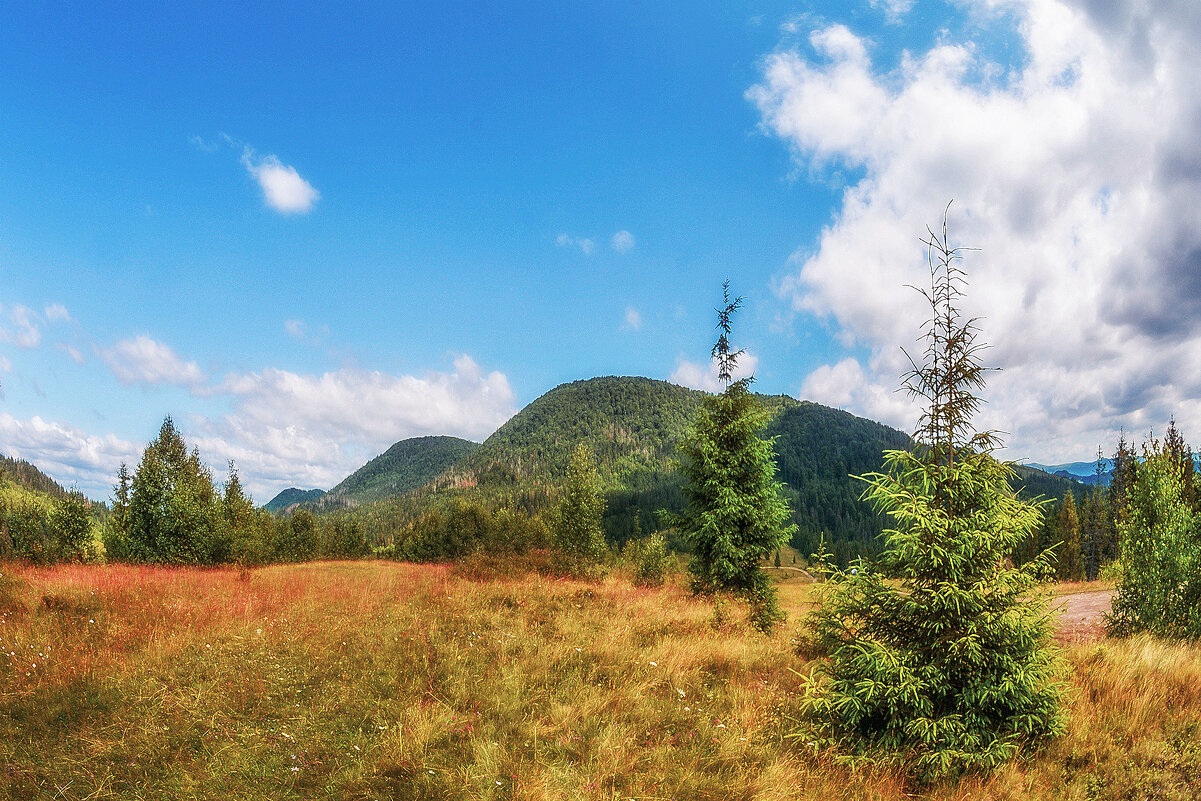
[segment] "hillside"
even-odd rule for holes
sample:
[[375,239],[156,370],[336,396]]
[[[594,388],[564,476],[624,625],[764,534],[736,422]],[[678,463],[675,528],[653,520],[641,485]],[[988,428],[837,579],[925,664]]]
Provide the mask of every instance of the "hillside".
[[450,436],[425,436],[401,440],[357,470],[329,491],[322,499],[323,503],[352,506],[378,500],[385,497],[403,494],[426,484],[479,449],[480,444]]
[[[704,393],[657,380],[627,377],[603,377],[563,384],[535,400],[492,435],[475,453],[438,478],[432,489],[503,498],[533,509],[552,501],[575,444],[583,441],[595,452],[608,503],[604,522],[608,538],[620,543],[640,532],[657,529],[657,509],[682,510],[684,498],[678,477],[671,467],[678,445],[690,430]],[[784,396],[759,396],[773,416],[764,436],[779,437],[776,447],[781,481],[789,485],[789,499],[796,510],[795,522],[814,537],[824,530],[832,539],[869,541],[882,527],[870,507],[858,500],[861,489],[849,476],[880,468],[883,450],[906,445],[909,437],[883,425],[846,413]]]
[[280,492],[270,501],[262,506],[263,510],[274,513],[282,511],[298,503],[309,503],[317,501],[325,495],[325,491],[318,489],[303,490],[298,488],[289,488]]
[[[340,488],[375,482],[374,504],[366,496],[357,515],[372,539],[381,542],[424,510],[461,499],[542,512],[555,504],[572,450],[582,441],[595,453],[607,503],[603,524],[608,538],[619,545],[631,537],[659,528],[657,510],[681,511],[685,501],[679,477],[672,468],[678,445],[690,430],[704,393],[662,381],[635,377],[602,377],[560,385],[533,401],[488,438],[423,487],[404,496],[377,477],[391,474],[381,467],[401,454],[406,441],[365,466],[332,491],[321,507],[330,510]],[[866,485],[852,477],[881,469],[884,450],[909,447],[909,436],[888,426],[828,407],[783,396],[758,396],[771,412],[764,436],[774,438],[779,475],[799,530],[793,545],[804,554],[813,553],[823,533],[840,563],[875,550],[885,523],[860,497]],[[1061,498],[1073,482],[1023,468],[1023,479],[1029,493]]]
[[28,489],[58,499],[64,498],[67,494],[67,490],[35,466],[26,461],[0,455],[0,480],[6,480],[14,485]]

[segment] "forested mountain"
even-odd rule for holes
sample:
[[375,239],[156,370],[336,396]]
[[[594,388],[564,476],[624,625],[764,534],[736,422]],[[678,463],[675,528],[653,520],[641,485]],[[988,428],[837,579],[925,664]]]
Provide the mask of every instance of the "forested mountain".
[[832,550],[842,559],[874,549],[875,539],[886,523],[860,496],[867,485],[853,477],[880,470],[885,450],[908,448],[912,444],[909,436],[885,425],[811,402],[786,405],[765,430],[765,436],[774,437],[779,480],[786,485],[785,496],[793,511],[792,521],[799,527],[792,544],[805,555],[815,552],[822,534],[826,536]]
[[390,496],[403,494],[426,484],[479,449],[478,443],[450,436],[423,436],[400,441],[353,473],[328,492],[321,500],[323,505],[336,505],[353,506]]
[[304,490],[297,488],[289,488],[282,491],[262,507],[266,511],[273,513],[282,511],[293,505],[301,503],[309,503],[317,501],[327,493],[323,490],[319,489]]
[[[396,534],[431,509],[449,509],[462,500],[544,516],[558,502],[572,452],[581,442],[593,452],[607,504],[603,522],[607,539],[617,544],[660,527],[657,510],[682,511],[684,503],[680,477],[671,467],[679,445],[693,425],[703,393],[658,380],[632,377],[603,377],[562,384],[529,404],[480,445],[448,437],[427,437],[402,441],[357,471],[310,508],[319,512],[347,508],[373,543],[390,542]],[[757,396],[771,414],[762,436],[774,438],[778,474],[799,531],[793,542],[802,553],[813,553],[823,533],[831,550],[842,561],[876,550],[876,536],[886,524],[860,496],[866,484],[853,478],[882,468],[884,450],[910,447],[910,438],[902,432],[846,412],[784,396]],[[1023,480],[1034,494],[1060,498],[1072,482],[1023,468]]]
[[[678,445],[690,430],[704,392],[646,378],[604,377],[563,384],[535,400],[492,435],[476,452],[439,477],[429,490],[499,500],[533,511],[554,501],[573,448],[582,441],[594,452],[607,502],[604,524],[609,539],[620,544],[632,536],[658,528],[657,510],[680,511],[685,503],[679,477],[671,467]],[[763,436],[778,437],[775,448],[782,481],[800,531],[797,543],[805,548],[824,532],[831,541],[871,542],[882,526],[870,507],[858,499],[863,488],[849,476],[879,469],[885,449],[908,446],[907,435],[854,415],[785,396],[757,396],[772,416]]]
[[1084,482],[1075,478],[1056,474],[1050,474],[1032,466],[1018,465],[1016,469],[1018,480],[1016,488],[1022,496],[1030,499],[1041,498],[1052,501],[1061,500],[1066,494],[1073,493],[1079,503],[1087,493],[1089,482]]
[[67,490],[35,466],[26,461],[0,455],[0,480],[6,480],[17,486],[23,487],[61,500],[67,496]]

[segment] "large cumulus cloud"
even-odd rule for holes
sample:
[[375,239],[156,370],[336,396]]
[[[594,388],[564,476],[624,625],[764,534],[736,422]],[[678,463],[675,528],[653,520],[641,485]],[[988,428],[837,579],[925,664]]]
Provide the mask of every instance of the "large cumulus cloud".
[[[830,321],[845,340],[864,347],[873,356],[818,367],[803,379],[802,392],[899,425],[911,426],[915,413],[892,392],[906,365],[898,347],[911,345],[925,311],[918,295],[902,287],[929,281],[921,235],[938,223],[949,198],[952,242],[977,248],[966,260],[970,281],[965,312],[981,316],[988,361],[1004,369],[990,381],[981,425],[1009,431],[1010,455],[1053,461],[1088,457],[1099,443],[1109,448],[1119,425],[1139,434],[1175,415],[1186,432],[1201,432],[1201,184],[1201,6],[1189,0],[1150,3],[1115,0],[978,0],[960,3],[975,22],[974,34],[948,35],[926,52],[906,53],[895,68],[882,69],[873,57],[873,43],[840,24],[813,29],[804,46],[784,48],[765,59],[762,81],[748,92],[769,132],[790,144],[800,165],[819,171],[833,167],[855,176],[835,216],[813,248],[797,252],[779,291],[794,307]],[[999,34],[1014,36],[1025,51],[1015,65],[992,62],[982,41]]]

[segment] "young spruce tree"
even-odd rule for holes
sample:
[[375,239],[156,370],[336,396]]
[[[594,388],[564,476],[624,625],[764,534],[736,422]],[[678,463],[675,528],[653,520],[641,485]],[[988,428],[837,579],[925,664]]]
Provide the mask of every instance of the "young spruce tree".
[[775,589],[759,568],[759,561],[787,542],[797,527],[784,525],[790,511],[779,493],[772,442],[758,436],[766,422],[766,412],[748,388],[754,377],[733,380],[737,360],[744,352],[730,350],[731,318],[741,305],[742,298],[730,300],[728,280],[723,285],[723,307],[718,312],[720,335],[711,352],[718,362],[719,379],[725,384],[724,392],[703,399],[693,430],[681,445],[678,469],[683,475],[687,507],[682,514],[667,519],[681,531],[695,552],[690,567],[695,592],[731,591],[751,601],[757,626],[766,630],[783,617],[775,600]]
[[847,762],[894,765],[922,783],[973,771],[989,771],[1016,754],[1024,744],[1035,743],[1061,731],[1059,659],[1049,642],[1051,626],[1044,600],[1035,590],[1037,572],[1046,569],[1045,553],[1020,568],[1006,567],[1006,557],[1041,521],[1040,507],[1016,499],[1009,482],[1014,470],[990,455],[997,444],[994,432],[975,432],[972,422],[985,383],[975,320],[964,320],[958,308],[965,280],[959,250],[948,245],[945,218],[941,237],[929,232],[931,289],[923,292],[933,312],[924,332],[925,362],[908,373],[903,388],[926,403],[912,450],[886,452],[884,472],[863,477],[871,484],[864,495],[892,518],[895,527],[883,533],[884,550],[877,560],[845,571],[828,566],[823,602],[811,618],[816,649],[828,655],[805,693],[806,727],[796,736],[834,750]]

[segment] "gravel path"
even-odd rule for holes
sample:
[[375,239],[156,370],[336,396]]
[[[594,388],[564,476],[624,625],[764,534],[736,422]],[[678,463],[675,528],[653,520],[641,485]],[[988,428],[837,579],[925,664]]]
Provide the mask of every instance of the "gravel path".
[[1089,640],[1098,638],[1104,634],[1104,624],[1103,615],[1111,610],[1114,590],[1100,590],[1065,595],[1051,601],[1051,608],[1057,612],[1058,636],[1061,640]]

